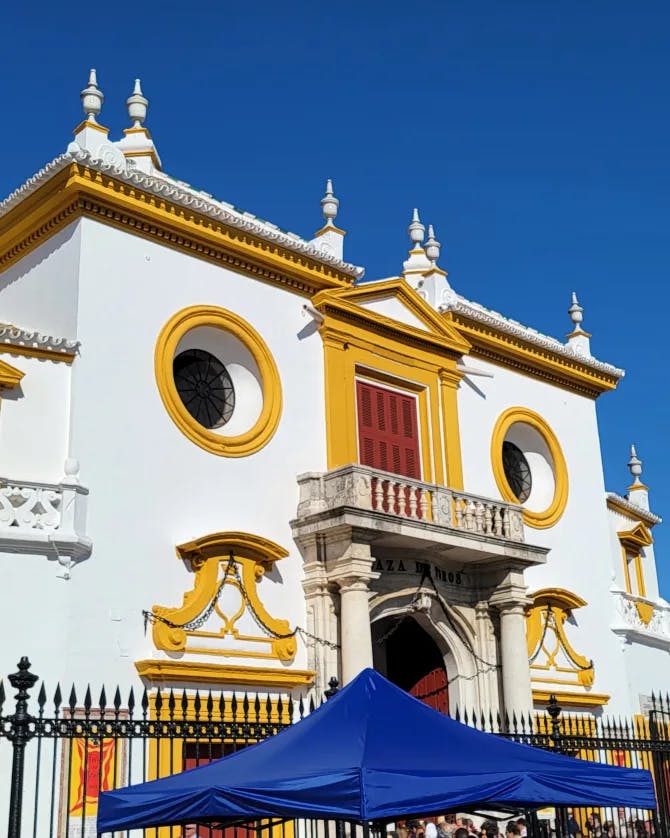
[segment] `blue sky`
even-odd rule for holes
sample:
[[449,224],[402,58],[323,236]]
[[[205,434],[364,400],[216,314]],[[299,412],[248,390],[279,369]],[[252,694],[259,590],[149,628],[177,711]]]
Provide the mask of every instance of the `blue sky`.
[[[0,87],[4,116],[0,193],[5,194],[66,146],[80,117],[78,94],[94,65],[106,98],[102,120],[117,136],[127,124],[124,103],[138,75],[151,102],[148,123],[168,172],[307,237],[320,225],[319,202],[325,177],[332,177],[342,205],[338,222],[347,229],[346,258],[366,266],[368,278],[397,274],[407,247],[406,228],[413,205],[435,226],[452,284],[460,293],[556,336],[565,335],[570,291],[578,291],[595,354],[628,370],[618,392],[601,397],[598,404],[607,487],[622,492],[628,483],[627,456],[630,441],[636,442],[655,511],[670,516],[668,401],[664,392],[670,256],[670,112],[668,108],[670,4],[661,1],[511,2],[467,0],[405,4],[393,0],[348,2],[160,3],[64,5],[39,2],[8,6],[3,15]],[[670,599],[669,535],[656,531],[657,560],[663,593]]]

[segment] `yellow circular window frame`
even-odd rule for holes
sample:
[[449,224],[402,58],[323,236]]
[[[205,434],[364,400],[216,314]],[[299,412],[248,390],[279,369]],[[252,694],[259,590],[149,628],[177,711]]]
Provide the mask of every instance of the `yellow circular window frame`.
[[[276,364],[268,347],[255,329],[239,316],[223,308],[211,306],[193,306],[179,311],[168,320],[158,336],[155,352],[155,376],[160,396],[170,417],[186,437],[203,449],[218,456],[241,457],[250,455],[258,451],[270,441],[278,426],[282,410],[282,394],[280,378]],[[261,413],[252,428],[241,435],[227,436],[208,430],[195,420],[186,409],[179,395],[174,381],[173,362],[179,343],[186,334],[199,327],[213,327],[232,335],[242,342],[252,355],[260,372],[263,401]]]
[[496,484],[504,500],[511,503],[519,503],[508,482],[504,470],[502,453],[504,440],[511,426],[515,424],[525,424],[535,429],[543,438],[549,450],[552,459],[555,487],[551,504],[543,511],[534,511],[524,508],[523,513],[524,522],[531,527],[541,529],[553,526],[562,516],[568,501],[568,474],[565,459],[557,437],[543,418],[538,414],[526,408],[520,407],[511,407],[502,413],[498,419],[494,428],[491,441],[491,461]]

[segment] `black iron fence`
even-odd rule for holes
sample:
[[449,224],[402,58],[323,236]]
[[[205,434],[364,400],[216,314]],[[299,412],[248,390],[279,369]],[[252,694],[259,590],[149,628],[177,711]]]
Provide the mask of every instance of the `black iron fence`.
[[[50,697],[43,683],[35,693],[38,677],[30,671],[30,663],[23,657],[16,672],[7,678],[17,694],[10,703],[0,682],[0,815],[7,818],[9,838],[95,838],[99,792],[169,775],[200,765],[271,736],[313,711],[313,702],[249,694],[229,694],[170,689],[154,692],[130,690],[124,697],[117,688],[110,700],[103,688],[95,702],[89,687],[80,696],[73,687],[65,699],[59,686]],[[652,697],[647,714],[626,721],[563,713],[554,700],[543,713],[522,719],[467,713],[458,714],[460,720],[479,729],[532,745],[603,763],[648,769],[653,773],[659,806],[657,812],[606,807],[563,809],[548,808],[537,812],[450,813],[453,827],[457,818],[473,836],[483,817],[498,825],[498,832],[505,834],[505,823],[513,816],[525,817],[529,836],[568,838],[670,838],[670,701]],[[375,835],[385,838],[388,829],[403,828],[401,824],[351,824],[315,822],[266,822],[225,829],[196,825],[145,831],[146,838],[336,838]],[[324,700],[336,691],[337,684],[332,682]]]

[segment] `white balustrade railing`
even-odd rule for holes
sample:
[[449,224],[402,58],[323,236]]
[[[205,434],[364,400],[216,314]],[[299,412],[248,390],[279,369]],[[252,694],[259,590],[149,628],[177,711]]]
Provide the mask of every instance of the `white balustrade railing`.
[[492,536],[520,542],[524,541],[522,509],[518,506],[411,479],[363,466],[353,464],[325,473],[308,473],[299,476],[300,496],[298,517],[347,506],[357,509],[386,514],[417,521],[430,522],[484,536]]
[[87,489],[79,484],[75,475],[71,473],[59,484],[16,480],[0,477],[0,550],[7,552],[33,552],[54,554],[64,564],[69,565],[72,561],[86,557],[91,551],[91,541],[85,536]]
[[616,619],[613,628],[617,630],[632,630],[644,633],[666,641],[670,646],[670,605],[663,600],[654,601],[615,589],[611,591],[615,599]]

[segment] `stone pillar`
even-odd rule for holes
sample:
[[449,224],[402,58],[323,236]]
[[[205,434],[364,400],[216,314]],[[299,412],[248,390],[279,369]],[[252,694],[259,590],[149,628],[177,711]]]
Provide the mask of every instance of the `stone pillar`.
[[364,669],[373,666],[372,640],[369,607],[369,579],[355,576],[338,580],[340,595],[340,631],[342,674],[343,683],[347,684]]
[[527,595],[527,590],[522,570],[513,569],[506,571],[489,600],[489,604],[497,608],[500,616],[500,643],[502,686],[504,708],[511,720],[513,714],[527,716],[533,709],[529,660],[526,632],[526,609],[532,602]]
[[365,668],[373,666],[372,641],[369,608],[369,583],[380,575],[372,571],[373,560],[369,544],[362,536],[349,532],[337,542],[333,541],[328,543],[329,557],[328,581],[337,585],[339,592],[340,605],[339,614],[339,628],[341,668],[341,679],[344,684],[348,683]]
[[505,708],[511,719],[513,713],[526,716],[532,709],[532,699],[526,635],[525,603],[510,602],[498,604],[500,616],[500,635],[502,678],[503,696]]

